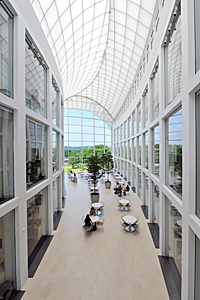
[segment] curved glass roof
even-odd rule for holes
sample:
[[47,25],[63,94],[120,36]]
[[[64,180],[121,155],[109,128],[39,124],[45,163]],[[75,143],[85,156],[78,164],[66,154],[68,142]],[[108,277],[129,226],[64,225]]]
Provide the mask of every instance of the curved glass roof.
[[[43,29],[53,53],[61,75],[64,91],[64,100],[66,101],[77,95],[81,96],[81,99],[92,100],[97,103],[106,108],[106,112],[114,118],[125,99],[130,88],[138,67],[141,58],[148,34],[155,6],[156,0],[59,0],[30,0]],[[74,102],[70,100],[69,103]]]

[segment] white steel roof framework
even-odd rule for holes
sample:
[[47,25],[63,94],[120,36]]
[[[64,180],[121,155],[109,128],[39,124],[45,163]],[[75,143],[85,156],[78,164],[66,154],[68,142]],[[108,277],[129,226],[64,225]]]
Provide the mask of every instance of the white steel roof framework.
[[89,111],[91,106],[91,101],[94,101],[94,106],[99,104],[107,110],[109,117],[114,119],[127,96],[141,59],[148,34],[156,2],[156,0],[46,0],[30,0],[43,29],[53,53],[61,75],[64,91],[65,108],[73,108],[77,107],[76,99],[84,99],[84,107]]

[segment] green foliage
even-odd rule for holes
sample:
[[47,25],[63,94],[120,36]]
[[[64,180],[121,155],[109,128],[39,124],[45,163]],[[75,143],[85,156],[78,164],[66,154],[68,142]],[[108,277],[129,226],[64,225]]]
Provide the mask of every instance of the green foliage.
[[101,166],[101,158],[100,160],[99,156],[95,155],[96,156],[91,156],[88,158],[87,167],[88,172],[90,175],[88,176],[92,179],[92,183],[94,186],[95,189],[95,186],[100,178],[101,178],[102,174],[100,174]]
[[110,152],[106,153],[103,153],[100,160],[101,166],[105,173],[106,171],[108,176],[107,180],[109,180],[109,174],[111,170],[111,165],[113,162],[113,158]]

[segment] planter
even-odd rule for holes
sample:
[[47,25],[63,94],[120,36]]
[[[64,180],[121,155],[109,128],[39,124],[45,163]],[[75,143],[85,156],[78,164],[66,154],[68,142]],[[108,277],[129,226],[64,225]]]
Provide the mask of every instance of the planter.
[[91,193],[91,202],[94,203],[99,202],[99,195],[100,197],[99,193]]
[[74,183],[77,183],[77,177],[74,177]]
[[110,189],[111,187],[111,181],[105,181],[105,187],[106,189]]

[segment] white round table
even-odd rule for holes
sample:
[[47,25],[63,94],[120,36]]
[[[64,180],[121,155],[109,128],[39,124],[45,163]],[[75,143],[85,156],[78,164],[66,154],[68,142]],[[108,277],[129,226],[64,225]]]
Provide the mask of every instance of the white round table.
[[[126,210],[126,205],[129,204],[129,200],[124,199],[120,199],[122,200],[119,200],[119,203],[122,205],[121,210]],[[127,209],[128,211],[128,208]]]
[[182,220],[178,220],[177,223],[181,228],[182,226]]
[[130,226],[133,224],[137,222],[137,218],[133,216],[127,215],[123,217],[123,221],[128,224],[130,225],[124,228],[129,232],[133,232],[135,230],[134,227]]
[[98,202],[96,203],[92,203],[92,207],[95,209],[95,213],[98,215],[101,215],[101,211],[98,210],[103,206],[103,204]]

